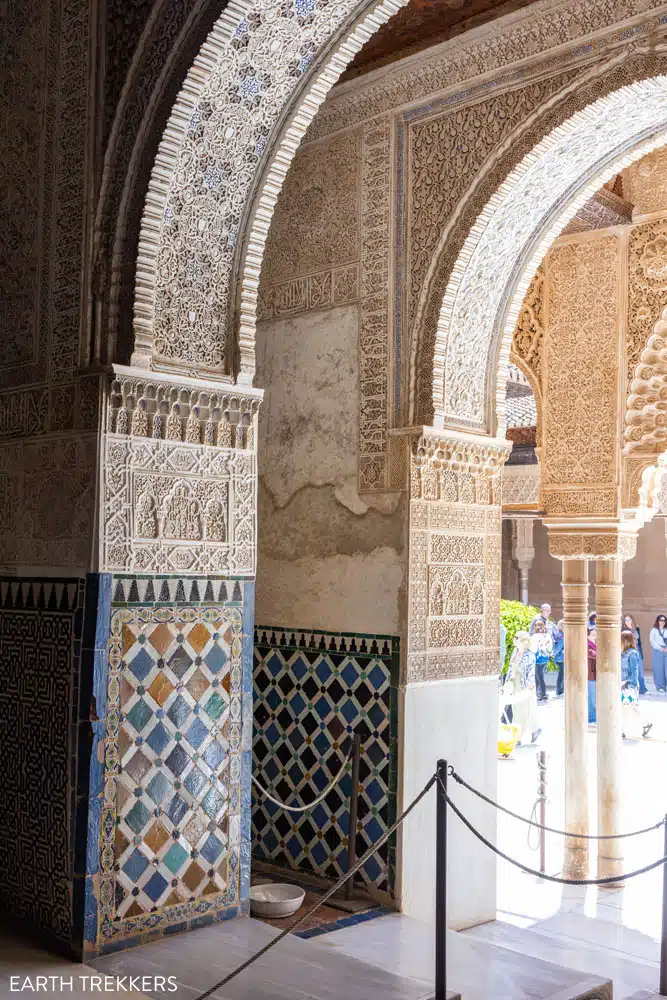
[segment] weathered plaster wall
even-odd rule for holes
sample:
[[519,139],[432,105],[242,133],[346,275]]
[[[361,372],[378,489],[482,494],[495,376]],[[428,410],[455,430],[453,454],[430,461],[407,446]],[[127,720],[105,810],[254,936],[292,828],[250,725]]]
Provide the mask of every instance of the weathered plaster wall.
[[359,406],[359,306],[353,304],[259,324],[258,384],[267,388],[259,419],[259,550],[256,621],[292,627],[393,634],[399,631],[399,595],[403,580],[403,539],[404,495],[360,495],[357,488]]

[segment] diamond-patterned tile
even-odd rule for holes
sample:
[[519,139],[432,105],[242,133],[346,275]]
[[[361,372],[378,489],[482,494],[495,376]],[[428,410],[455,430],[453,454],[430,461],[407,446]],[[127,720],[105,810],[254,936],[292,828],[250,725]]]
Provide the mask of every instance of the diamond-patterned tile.
[[189,679],[186,685],[188,691],[197,703],[199,702],[210,687],[210,682],[200,669],[197,669]]
[[163,656],[173,642],[175,637],[172,628],[165,623],[160,623],[153,628],[148,637],[149,642],[161,657]]
[[183,646],[179,645],[168,660],[168,666],[172,673],[181,681],[193,664],[194,660]]
[[163,706],[173,691],[174,687],[164,673],[158,673],[148,690],[149,694],[157,705],[161,707]]
[[[235,650],[239,650],[242,624],[238,611],[206,606],[206,610],[182,608],[177,614],[167,606],[172,592],[178,602],[182,582],[165,579],[166,601],[158,580],[151,592],[151,600],[160,600],[153,612],[157,620],[151,621],[140,601],[150,588],[144,580],[123,585],[129,596],[131,620],[112,633],[113,660],[110,656],[110,690],[117,693],[116,751],[121,762],[120,779],[104,786],[113,789],[117,823],[109,822],[111,842],[101,850],[105,872],[114,878],[104,882],[98,903],[109,921],[128,921],[127,934],[158,927],[163,907],[190,907],[184,920],[206,913],[207,893],[219,898],[227,884],[220,871],[239,872],[238,839],[231,844],[225,832],[211,824],[226,825],[233,792],[236,826],[240,823],[240,734],[231,750],[229,740],[230,690],[240,706],[242,675],[238,652],[231,653],[232,632],[237,636]],[[240,718],[233,723],[240,733]],[[234,630],[228,622],[234,616]],[[208,589],[203,581],[201,594]]]
[[[352,731],[362,734],[361,798],[357,838],[359,855],[385,831],[395,815],[394,769],[386,766],[395,751],[396,732],[392,731],[391,705],[397,688],[398,641],[390,637],[340,636],[331,634],[260,628],[255,634],[253,768],[260,781],[287,802],[306,803],[317,797],[339,771]],[[302,817],[286,817],[253,793],[253,847],[255,856],[290,867],[312,871],[325,877],[338,878],[345,869],[350,785],[349,769],[324,803]],[[393,890],[393,868],[389,844],[378,851],[379,860],[365,866],[361,873],[362,880],[383,891]]]
[[202,623],[197,623],[189,632],[187,636],[188,642],[199,655],[211,639],[211,633],[207,627]]

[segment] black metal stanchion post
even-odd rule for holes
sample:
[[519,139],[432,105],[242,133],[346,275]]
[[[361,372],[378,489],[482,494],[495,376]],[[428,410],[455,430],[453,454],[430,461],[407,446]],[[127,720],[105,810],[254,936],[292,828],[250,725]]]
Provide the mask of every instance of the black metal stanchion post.
[[435,1000],[447,1000],[446,973],[447,957],[446,953],[447,945],[447,805],[446,797],[447,779],[447,762],[440,759],[437,764],[436,804],[436,914],[435,931],[436,935],[435,948]]
[[[661,944],[660,967],[660,975],[659,996],[667,996],[667,865],[663,864],[663,888],[662,911]],[[667,815],[665,816],[664,839],[664,855],[667,856]]]
[[[356,862],[356,839],[358,816],[358,805],[359,783],[361,740],[360,734],[354,733],[353,742],[351,780],[351,790],[349,816],[348,849],[347,872],[351,870]],[[354,879],[350,878],[346,884],[345,891],[345,897],[348,901],[352,897]]]
[[546,871],[546,831],[543,829],[546,824],[546,754],[544,750],[541,750],[538,755],[539,789],[540,808],[539,812],[540,816],[539,821],[541,826],[540,833],[540,871],[543,875]]

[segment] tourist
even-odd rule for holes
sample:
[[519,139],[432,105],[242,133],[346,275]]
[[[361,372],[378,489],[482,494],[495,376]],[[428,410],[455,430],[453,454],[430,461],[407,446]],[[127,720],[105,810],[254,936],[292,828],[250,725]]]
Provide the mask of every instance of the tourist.
[[554,645],[552,636],[547,629],[547,625],[541,618],[537,618],[533,624],[532,643],[536,661],[536,679],[537,701],[541,703],[548,701],[546,686],[545,673],[552,654]]
[[553,650],[552,657],[558,668],[556,693],[557,697],[562,697],[564,693],[564,621],[560,620],[557,624],[553,639]]
[[596,630],[594,626],[588,633],[588,722],[591,726],[596,723]]
[[518,745],[525,744],[529,734],[531,743],[535,743],[542,731],[537,727],[536,714],[537,703],[536,698],[536,661],[530,634],[525,631],[518,631],[514,638],[514,647],[510,661],[506,683],[503,690],[505,694],[513,699],[513,723],[520,729],[521,735]]
[[540,609],[540,613],[532,620],[530,627],[530,634],[534,634],[536,623],[541,622],[545,625],[546,631],[550,634],[553,640],[553,634],[556,629],[556,625],[551,618],[551,605],[548,603],[543,603]]
[[592,629],[596,629],[596,625],[597,613],[594,611],[589,614],[587,628],[589,633]]
[[665,692],[667,685],[667,618],[663,615],[658,615],[650,634],[649,639],[652,650],[652,666],[653,680],[656,690],[661,693]]
[[636,646],[636,641],[633,631],[626,629],[621,632],[621,693],[622,715],[622,732],[623,738],[630,736],[638,736],[641,729],[641,736],[646,737],[652,727],[652,723],[642,724],[639,708],[639,678],[640,656]]
[[626,614],[623,619],[622,628],[632,632],[635,640],[635,645],[639,658],[639,691],[640,695],[645,695],[648,691],[645,681],[643,651],[640,631],[632,615]]

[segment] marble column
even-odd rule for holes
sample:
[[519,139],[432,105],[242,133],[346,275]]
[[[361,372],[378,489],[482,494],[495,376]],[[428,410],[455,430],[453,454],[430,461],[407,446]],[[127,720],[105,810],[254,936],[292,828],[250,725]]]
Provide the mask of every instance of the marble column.
[[520,517],[513,520],[513,555],[519,569],[520,599],[523,604],[529,604],[529,592],[528,588],[529,572],[534,561],[535,553],[533,538],[533,531],[534,519],[530,517]]
[[[622,561],[619,557],[598,561],[596,574],[597,648],[596,674],[597,680],[597,760],[598,782],[598,835],[620,832],[621,788],[620,762],[622,741],[620,687],[621,655],[620,640],[622,605]],[[622,840],[598,841],[598,877],[606,877],[623,873]]]
[[[582,559],[564,559],[562,565],[562,583],[565,644],[565,741],[564,745],[565,801],[565,813],[566,829],[572,833],[585,834],[589,833],[587,736],[588,730],[587,701],[587,629],[588,607],[588,562]],[[588,876],[589,862],[588,841],[576,838],[566,838],[563,871],[567,878],[584,878]]]

